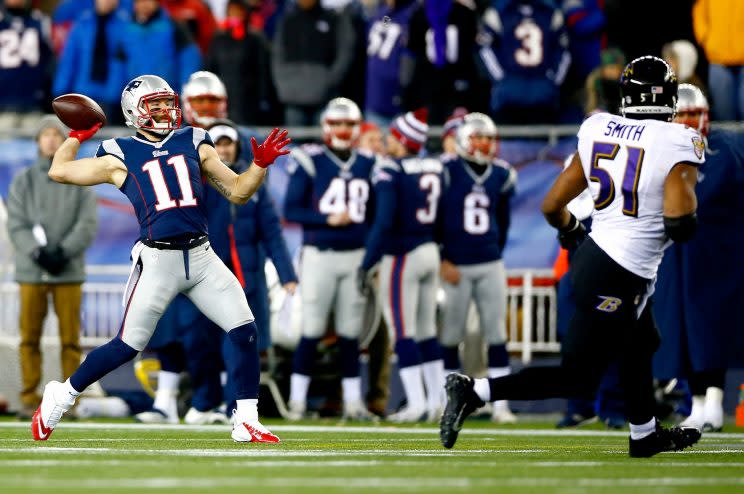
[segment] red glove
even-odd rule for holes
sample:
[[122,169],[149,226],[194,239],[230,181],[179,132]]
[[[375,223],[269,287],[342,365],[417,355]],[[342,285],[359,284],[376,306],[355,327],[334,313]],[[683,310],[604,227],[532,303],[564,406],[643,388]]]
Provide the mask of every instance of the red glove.
[[102,123],[98,123],[89,129],[85,130],[71,130],[69,134],[69,138],[75,138],[81,143],[89,139],[102,127]]
[[285,130],[280,133],[278,128],[275,128],[261,145],[258,145],[255,138],[251,137],[251,145],[254,157],[254,163],[261,168],[265,168],[272,164],[279,156],[289,154],[289,150],[284,148],[292,141],[287,136],[289,131]]

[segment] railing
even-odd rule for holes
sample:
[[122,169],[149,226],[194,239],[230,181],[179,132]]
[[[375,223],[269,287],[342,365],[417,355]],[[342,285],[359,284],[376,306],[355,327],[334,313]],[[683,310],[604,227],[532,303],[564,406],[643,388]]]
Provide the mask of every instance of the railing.
[[[508,270],[509,286],[507,290],[508,351],[520,353],[523,362],[528,363],[535,353],[554,353],[560,350],[556,328],[556,297],[551,270]],[[89,266],[87,271],[90,281],[83,284],[82,322],[82,344],[86,347],[94,347],[107,341],[117,333],[123,313],[122,299],[129,267],[125,265]],[[0,339],[18,339],[19,288],[15,282],[1,282],[0,287]],[[42,335],[47,339],[57,338],[57,320],[50,306]],[[117,277],[122,281],[92,281],[102,277]]]

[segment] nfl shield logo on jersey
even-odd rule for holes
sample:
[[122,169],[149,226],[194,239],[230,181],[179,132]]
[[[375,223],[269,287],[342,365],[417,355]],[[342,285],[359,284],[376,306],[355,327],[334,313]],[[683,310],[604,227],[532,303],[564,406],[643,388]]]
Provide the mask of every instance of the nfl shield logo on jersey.
[[696,137],[692,137],[692,141],[695,154],[699,158],[697,159],[702,159],[705,149],[705,144],[702,138],[698,136],[694,136]]

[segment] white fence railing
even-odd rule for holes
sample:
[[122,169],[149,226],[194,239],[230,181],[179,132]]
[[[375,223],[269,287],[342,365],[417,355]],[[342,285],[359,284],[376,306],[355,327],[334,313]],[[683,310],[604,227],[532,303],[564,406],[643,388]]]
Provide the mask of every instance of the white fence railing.
[[[520,353],[524,363],[530,362],[534,353],[554,353],[560,350],[556,327],[556,293],[551,281],[553,276],[551,270],[508,270],[509,286],[507,291],[508,327],[508,351]],[[104,276],[121,278],[121,281],[106,282],[92,281],[83,284],[82,322],[82,344],[86,347],[94,347],[107,341],[117,333],[123,313],[122,300],[128,266],[91,266],[88,270],[89,280]],[[16,339],[18,335],[18,317],[19,309],[18,284],[7,281],[0,283],[0,339]],[[52,307],[49,307],[43,334],[47,339],[56,338],[57,320]]]

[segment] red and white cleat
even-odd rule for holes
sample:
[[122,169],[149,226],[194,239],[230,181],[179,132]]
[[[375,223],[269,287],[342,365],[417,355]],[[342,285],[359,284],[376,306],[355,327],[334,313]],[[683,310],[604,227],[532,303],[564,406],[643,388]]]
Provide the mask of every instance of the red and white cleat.
[[51,381],[46,386],[42,398],[42,402],[34,414],[32,420],[32,433],[34,440],[40,441],[44,441],[48,439],[64,413],[70,409],[74,404],[75,398],[68,393],[64,384],[57,381]]
[[250,422],[237,422],[234,427],[232,433],[232,438],[237,442],[279,443],[280,439],[257,421],[252,421]]

